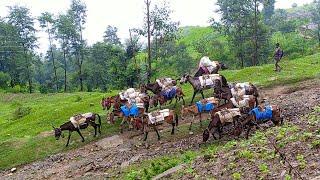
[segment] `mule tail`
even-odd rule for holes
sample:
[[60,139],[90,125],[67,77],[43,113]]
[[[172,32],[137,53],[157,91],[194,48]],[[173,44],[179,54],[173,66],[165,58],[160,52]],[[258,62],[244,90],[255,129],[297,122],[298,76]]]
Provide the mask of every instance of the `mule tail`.
[[95,114],[98,116],[98,121],[101,128],[101,118],[99,114]]

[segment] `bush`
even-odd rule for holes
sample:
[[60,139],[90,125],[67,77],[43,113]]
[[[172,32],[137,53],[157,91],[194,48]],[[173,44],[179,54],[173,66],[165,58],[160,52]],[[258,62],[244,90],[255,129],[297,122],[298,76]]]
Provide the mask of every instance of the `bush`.
[[0,88],[7,88],[8,86],[8,84],[7,84],[10,80],[10,76],[7,74],[3,72],[0,72]]
[[29,114],[30,114],[31,110],[31,107],[27,107],[19,106],[13,113],[13,118],[11,119],[15,120],[19,119]]
[[15,93],[22,93],[27,92],[27,89],[23,87],[22,87],[19,85],[15,85],[14,87],[7,90],[8,92]]

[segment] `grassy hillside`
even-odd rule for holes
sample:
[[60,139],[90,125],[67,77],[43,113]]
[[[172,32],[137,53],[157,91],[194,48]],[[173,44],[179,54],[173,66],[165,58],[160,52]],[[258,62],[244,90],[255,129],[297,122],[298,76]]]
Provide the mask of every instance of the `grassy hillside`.
[[[44,94],[8,94],[0,93],[0,144],[1,148],[0,155],[0,169],[11,167],[43,158],[49,155],[81,146],[85,143],[79,143],[80,139],[76,133],[72,137],[70,147],[64,148],[66,140],[60,141],[55,140],[51,131],[52,129],[51,125],[57,126],[68,120],[69,117],[77,113],[92,111],[104,115],[100,105],[100,101],[102,97],[108,95],[101,93]],[[223,71],[222,74],[225,75],[229,82],[239,82],[250,81],[261,86],[267,87],[284,84],[288,84],[308,79],[320,77],[320,54],[316,54],[308,57],[292,60],[285,60],[280,63],[284,70],[279,73],[273,72],[273,65],[266,65],[258,67],[252,67],[240,70]],[[105,116],[103,116],[102,124],[102,133],[104,137],[118,132],[118,126],[111,126],[105,123]],[[188,84],[183,86],[187,101],[189,104],[192,92],[191,86]],[[92,136],[93,128],[83,131],[86,139],[86,143],[93,140]],[[15,116],[25,114],[23,117],[16,119]]]

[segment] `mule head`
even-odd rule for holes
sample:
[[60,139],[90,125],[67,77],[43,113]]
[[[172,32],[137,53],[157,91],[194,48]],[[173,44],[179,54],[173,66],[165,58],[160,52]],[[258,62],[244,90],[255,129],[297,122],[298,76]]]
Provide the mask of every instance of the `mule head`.
[[227,65],[223,63],[219,63],[221,70],[229,69],[228,68],[228,66]]
[[186,83],[188,79],[190,76],[191,75],[185,74],[180,78],[180,84]]
[[112,105],[111,98],[107,97],[109,98],[103,98],[101,102],[101,103],[103,110],[107,109],[108,111],[111,107],[111,103]]
[[54,133],[56,140],[59,140],[60,136],[63,138],[65,136],[63,136],[61,128],[57,128],[53,127],[54,131]]
[[208,128],[204,130],[203,135],[203,142],[207,142],[208,138],[209,140],[210,133],[208,129]]

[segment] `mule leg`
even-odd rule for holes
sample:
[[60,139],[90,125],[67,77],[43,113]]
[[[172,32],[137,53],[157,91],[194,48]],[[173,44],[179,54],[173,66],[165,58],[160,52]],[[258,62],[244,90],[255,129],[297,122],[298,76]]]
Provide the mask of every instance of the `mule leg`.
[[145,134],[144,141],[146,141],[148,136],[148,131],[147,131],[143,134]]
[[178,102],[178,97],[175,97],[175,101],[176,99],[174,107],[175,108]]
[[157,135],[158,139],[159,140],[160,140],[160,136],[158,130],[156,126],[154,126],[154,129]]
[[182,97],[183,105],[185,105],[185,101],[182,95],[181,99]]
[[193,122],[192,120],[189,126],[189,131],[191,131],[192,126]]
[[71,136],[71,131],[69,131],[68,139],[67,141],[66,148],[69,144],[69,143]]
[[219,139],[223,138],[222,137],[223,126],[221,125],[218,126]]
[[90,125],[94,128],[95,132],[94,137],[98,136],[97,135],[97,127],[98,125],[94,122],[90,122]]
[[249,133],[251,129],[254,124],[253,123],[249,123],[246,134],[246,139],[248,139]]
[[194,99],[197,92],[198,91],[194,91],[190,105],[191,104],[192,105]]
[[171,136],[172,135],[175,133],[175,123],[173,121],[172,126]]
[[200,128],[204,127],[202,125],[202,115],[201,114],[203,113],[199,113],[200,123]]
[[122,120],[121,124],[120,125],[120,132],[122,135],[124,127],[124,125],[125,121],[126,123],[126,118],[125,116]]
[[202,99],[206,98],[204,96],[203,90],[201,90]]
[[211,133],[215,141],[216,139],[217,141],[216,135],[215,137],[215,132],[218,130],[217,127],[215,127],[212,132],[213,133]]
[[82,138],[82,142],[86,141],[85,140],[81,133],[79,129],[76,130],[81,137]]

